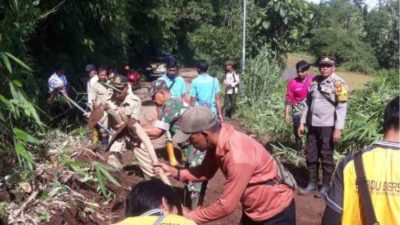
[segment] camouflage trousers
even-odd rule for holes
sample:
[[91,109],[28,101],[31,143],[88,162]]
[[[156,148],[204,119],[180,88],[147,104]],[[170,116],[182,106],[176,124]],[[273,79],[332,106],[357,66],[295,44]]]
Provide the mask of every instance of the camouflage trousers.
[[[196,167],[202,164],[203,161],[205,156],[205,152],[202,152],[196,149],[191,145],[183,149],[186,158],[186,162],[185,163],[187,168],[191,168]],[[198,205],[203,182],[188,182],[185,187],[187,191],[190,196],[190,201],[191,209],[194,210]],[[189,205],[188,201],[185,198],[185,203],[188,203],[185,205]],[[207,187],[202,187],[205,188]]]

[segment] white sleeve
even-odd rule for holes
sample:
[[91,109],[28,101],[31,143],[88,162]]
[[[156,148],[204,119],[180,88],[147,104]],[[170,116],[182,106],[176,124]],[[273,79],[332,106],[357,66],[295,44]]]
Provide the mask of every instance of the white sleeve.
[[87,86],[88,101],[87,103],[88,107],[92,110],[92,102],[95,100],[96,96],[95,90],[93,86],[94,82],[92,82],[92,79],[88,81]]
[[170,124],[160,120],[156,120],[154,123],[154,127],[158,128],[162,130],[168,131],[170,128]]

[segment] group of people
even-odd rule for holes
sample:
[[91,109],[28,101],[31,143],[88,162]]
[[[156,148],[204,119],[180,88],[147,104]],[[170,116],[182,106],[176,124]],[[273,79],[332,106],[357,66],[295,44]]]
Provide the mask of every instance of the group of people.
[[[158,117],[153,126],[144,128],[138,123],[141,109],[141,99],[133,93],[125,77],[119,76],[109,79],[100,66],[97,71],[92,64],[85,67],[91,79],[87,84],[89,105],[93,112],[101,106],[103,113],[99,122],[115,131],[126,130],[118,135],[114,135],[112,144],[103,130],[104,140],[110,149],[109,164],[122,169],[121,152],[133,145],[136,157],[146,179],[135,186],[125,202],[125,212],[126,218],[117,225],[138,224],[201,224],[227,216],[236,210],[238,203],[242,204],[243,213],[240,224],[247,225],[296,224],[294,193],[293,187],[285,183],[280,163],[255,139],[237,130],[224,120],[224,116],[232,116],[235,110],[236,96],[238,92],[239,78],[234,69],[234,62],[226,61],[226,78],[223,83],[225,91],[224,108],[220,101],[220,82],[208,73],[208,63],[202,59],[196,66],[198,75],[192,82],[188,92],[183,78],[178,75],[178,62],[170,59],[167,64],[167,73],[152,83],[148,95],[158,107]],[[362,224],[367,215],[363,210],[364,206],[358,193],[360,185],[356,185],[356,180],[368,182],[369,195],[375,209],[374,215],[381,224],[399,224],[400,198],[399,192],[400,172],[395,166],[399,159],[400,140],[399,125],[399,96],[392,100],[387,106],[384,113],[384,140],[361,152],[365,175],[364,179],[355,175],[355,155],[349,156],[339,163],[336,170],[333,158],[335,143],[339,142],[345,122],[348,96],[348,88],[346,82],[335,73],[336,63],[334,57],[324,56],[318,62],[320,75],[312,76],[308,71],[310,64],[301,60],[296,66],[298,76],[288,82],[286,98],[285,119],[288,123],[290,119],[289,111],[291,107],[294,131],[299,149],[304,148],[309,176],[309,181],[306,187],[299,190],[300,194],[307,195],[317,190],[320,164],[322,168],[322,185],[315,197],[325,197],[327,204],[323,219],[323,225],[350,224]],[[153,149],[147,144],[145,136],[152,138],[159,137],[164,134],[181,149],[182,155],[179,166],[158,162]],[[226,179],[222,193],[215,202],[207,206],[203,206],[204,195],[208,180],[214,176],[219,168]],[[165,175],[184,184],[187,196],[182,205]],[[306,127],[308,132],[306,146],[302,145],[301,136],[305,133]],[[382,187],[378,190],[374,183],[382,183]],[[379,166],[380,170],[373,169]]]

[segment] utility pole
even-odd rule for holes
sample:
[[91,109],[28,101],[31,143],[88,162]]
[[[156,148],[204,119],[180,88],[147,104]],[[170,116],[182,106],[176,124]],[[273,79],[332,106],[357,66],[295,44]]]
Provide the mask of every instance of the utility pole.
[[243,3],[243,24],[242,41],[242,72],[243,74],[245,69],[246,51],[246,24],[247,4],[247,0],[244,0]]

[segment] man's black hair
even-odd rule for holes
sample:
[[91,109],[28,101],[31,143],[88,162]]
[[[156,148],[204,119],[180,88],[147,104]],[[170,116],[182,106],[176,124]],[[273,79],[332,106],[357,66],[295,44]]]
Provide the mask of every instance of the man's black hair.
[[159,208],[162,203],[162,198],[164,197],[168,203],[171,208],[175,206],[178,210],[178,214],[182,216],[182,207],[178,197],[172,188],[164,183],[158,179],[150,179],[152,180],[143,181],[138,183],[127,197],[125,201],[125,217],[139,216],[147,211]]
[[99,67],[98,65],[97,71],[102,71],[107,70],[107,68],[101,65]]
[[397,96],[389,102],[384,111],[384,115],[383,130],[385,134],[390,129],[392,129],[393,128],[397,130],[399,129],[399,123],[400,117],[399,110],[400,100],[400,96]]
[[172,58],[173,59],[168,60],[166,67],[169,68],[178,68],[178,61]]
[[310,68],[310,64],[304,60],[300,60],[302,61],[297,62],[296,66],[296,70],[299,71],[303,71],[303,72],[308,70]]
[[56,70],[56,72],[61,70],[65,68],[64,67],[62,64],[57,64],[54,69],[55,72]]
[[209,65],[207,61],[205,60],[200,60],[196,65],[196,67],[200,73],[203,72],[207,72],[208,70]]

